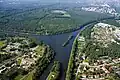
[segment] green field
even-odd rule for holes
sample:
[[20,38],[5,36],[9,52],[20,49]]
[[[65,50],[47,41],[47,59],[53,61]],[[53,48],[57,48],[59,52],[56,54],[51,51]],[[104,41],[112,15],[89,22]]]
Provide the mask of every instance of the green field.
[[2,47],[6,44],[5,43],[4,41],[0,41],[0,47]]
[[116,20],[105,20],[101,22],[106,23],[112,25],[119,27],[120,27],[120,25],[117,21],[116,23]]
[[45,47],[41,46],[38,46],[35,51],[36,51],[37,55],[40,55],[42,57],[44,55]]
[[21,75],[16,76],[14,80],[19,80],[24,76],[20,74]]
[[33,72],[34,71],[30,72],[26,75],[25,76],[21,75],[21,74],[15,77],[14,80],[33,80],[33,74],[34,76]]
[[64,12],[65,10],[65,13],[52,13],[53,9],[55,10],[55,8],[52,9],[52,8],[40,8],[42,9],[38,9],[26,11],[22,13],[19,13],[14,15],[14,14],[9,16],[5,16],[6,15],[10,13],[7,12],[3,14],[2,13],[0,14],[1,16],[5,15],[4,16],[6,17],[0,18],[0,21],[1,31],[11,31],[27,33],[35,33],[45,35],[60,33],[63,33],[71,30],[72,29],[78,28],[79,26],[87,22],[98,19],[99,18],[104,18],[110,16],[106,14],[104,14],[93,12],[89,12],[83,11],[79,9],[73,8],[69,8],[66,10],[62,9],[61,12],[63,11]]
[[34,73],[33,72],[33,71],[29,73],[21,79],[19,80],[33,80]]
[[54,61],[54,63],[47,78],[46,80],[59,80],[60,74],[60,63],[58,61]]

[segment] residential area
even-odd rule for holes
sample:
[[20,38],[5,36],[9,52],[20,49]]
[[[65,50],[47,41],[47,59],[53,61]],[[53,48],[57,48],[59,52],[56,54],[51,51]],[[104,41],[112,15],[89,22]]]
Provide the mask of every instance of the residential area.
[[113,9],[110,5],[109,7],[109,4],[98,4],[100,5],[96,4],[98,5],[94,5],[87,7],[82,7],[82,10],[88,11],[101,13],[105,13],[117,16],[118,15],[120,14],[118,13],[117,12],[114,8]]
[[[51,60],[54,54],[54,53],[50,51],[52,50],[49,50],[49,46],[44,45],[46,44],[41,43],[41,45],[39,45],[33,40],[28,39],[24,38],[15,37],[14,39],[13,37],[11,39],[11,37],[0,41],[1,43],[3,42],[4,44],[1,44],[0,47],[0,60],[1,58],[0,63],[1,61],[0,66],[0,76],[1,74],[0,78],[2,79],[3,77],[3,80],[5,75],[7,80],[8,77],[8,79],[19,80],[24,80],[25,77],[23,76],[31,75],[31,74],[28,73],[31,72],[32,74],[33,75],[34,73],[35,77],[34,75],[33,77],[31,76],[32,79],[34,78],[35,80],[35,78],[36,74],[35,76],[35,72],[37,74],[36,70],[40,67],[37,67],[42,64],[45,64],[42,66],[44,66],[43,68],[47,66],[48,65],[43,62],[44,63],[38,63],[38,61],[42,60],[44,57],[45,59],[44,61],[48,60],[47,61],[48,64]],[[40,69],[37,71],[41,71],[44,69]],[[47,54],[48,52],[46,51],[49,51],[49,54]]]
[[[111,25],[104,23],[98,23],[94,25],[94,26],[91,30],[91,37],[90,39],[86,39],[85,36],[79,35],[78,39],[77,40],[77,49],[75,57],[75,69],[74,67],[75,74],[74,72],[76,80],[111,80],[119,80],[120,74],[120,54],[118,53],[120,44],[119,41],[120,40],[119,37],[120,37],[119,34],[120,30],[119,28],[112,25]],[[111,47],[115,47],[113,48],[111,50]],[[114,46],[118,46],[117,48]],[[110,50],[111,52],[111,53],[109,52]],[[113,44],[112,46],[110,45]],[[113,50],[115,49],[116,51]]]

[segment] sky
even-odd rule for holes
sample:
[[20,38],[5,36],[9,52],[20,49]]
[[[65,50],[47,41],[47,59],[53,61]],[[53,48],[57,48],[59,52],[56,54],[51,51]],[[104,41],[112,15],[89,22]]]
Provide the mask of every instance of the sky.
[[95,2],[116,2],[114,1],[119,2],[120,2],[120,0],[0,0],[1,1],[16,1],[29,2],[37,2],[35,1],[42,2],[72,2],[73,3],[78,2],[82,2],[82,3],[86,2],[90,3],[90,2],[94,3]]

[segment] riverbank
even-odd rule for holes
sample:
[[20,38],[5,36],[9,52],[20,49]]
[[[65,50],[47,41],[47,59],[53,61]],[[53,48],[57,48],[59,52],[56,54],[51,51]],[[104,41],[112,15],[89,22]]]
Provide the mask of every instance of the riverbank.
[[74,52],[77,50],[75,49],[77,44],[77,39],[80,33],[81,32],[79,32],[75,39],[73,43],[72,49],[70,55],[68,66],[66,74],[65,80],[72,80],[72,77],[74,76],[72,76],[74,64],[74,60],[75,56]]
[[1,56],[0,61],[1,61],[0,64],[0,74],[2,79],[7,80],[7,79],[16,80],[19,76],[19,79],[24,80],[29,80],[30,77],[30,80],[37,80],[37,77],[41,75],[45,69],[50,63],[53,59],[55,55],[55,53],[53,49],[49,46],[45,44],[42,42],[37,44],[37,42],[32,38],[33,39],[21,37],[7,37],[5,38],[0,40],[2,42],[4,42],[4,44],[2,43],[0,50],[0,58]]
[[77,40],[79,36],[82,32],[82,30],[83,32],[86,27],[89,28],[96,23],[98,22],[94,22],[94,23],[89,24],[83,27],[83,26],[79,28],[81,29],[75,38],[73,43],[72,48],[70,55],[68,66],[66,74],[65,80],[73,80],[74,78],[74,74],[73,76],[74,70],[73,72],[74,68],[73,70],[74,66],[74,62],[75,64],[74,59],[75,61],[75,55],[77,54],[75,54],[77,47]]
[[[61,80],[62,80],[65,78],[65,74],[64,70],[65,72],[67,67],[70,54],[70,53],[72,46],[74,40],[79,31],[77,31],[75,32],[69,33],[57,35],[53,35],[47,36],[49,35],[45,36],[36,35],[32,34],[34,35],[30,34],[32,35],[29,34],[28,36],[34,36],[37,40],[38,41],[43,41],[47,44],[51,46],[55,51],[56,53],[55,60],[59,60],[62,64],[62,69],[63,67],[62,72]],[[62,47],[61,45],[63,44],[65,40],[67,40],[70,34],[73,34],[74,37],[73,38],[70,42],[66,47]],[[50,64],[48,68],[47,66],[47,68],[43,73],[40,79],[43,80],[45,80],[48,74],[49,74],[50,66],[51,68]],[[13,32],[13,33],[16,37],[16,35],[20,35]],[[83,27],[81,29],[85,28],[85,26],[81,26]],[[8,33],[11,34],[12,34],[12,33]]]
[[59,61],[54,61],[54,63],[47,78],[46,80],[58,80],[60,76],[60,73],[61,65]]
[[111,19],[115,20],[119,20],[117,19],[116,18],[112,16],[113,17],[102,18],[97,20],[93,20],[85,23],[76,28],[69,29],[55,32],[48,32],[46,33],[45,31],[43,35],[43,33],[31,32],[30,31],[28,32],[19,31],[19,32],[11,30],[12,31],[8,30],[10,31],[4,30],[0,30],[0,32],[5,33],[13,33],[25,35],[32,35],[30,34],[36,35],[49,36],[54,35],[58,35],[72,32],[80,30],[83,28],[85,28],[83,27],[93,23],[97,23],[104,20],[113,20]]
[[[76,51],[77,48],[78,48],[78,46],[79,46],[80,49],[79,50],[81,49],[79,45],[82,45],[82,44],[80,44],[78,45],[78,42],[77,39],[79,37],[80,34],[85,37],[86,39],[90,39],[91,36],[91,30],[94,26],[86,26],[86,27],[85,26],[83,30],[79,32],[75,39],[72,47],[71,54],[70,54],[70,59],[69,58],[68,69],[67,69],[67,73],[66,73],[66,80],[74,80],[75,79],[75,71],[74,70],[77,70],[73,68],[77,65],[74,64],[77,61],[75,56],[77,55],[78,53],[81,53]],[[94,52],[91,52],[92,56],[95,56],[92,53]],[[82,39],[78,39],[81,40],[84,39],[84,38],[81,37]],[[85,44],[82,41],[83,45]],[[92,50],[92,49],[88,49],[88,50]],[[112,48],[111,50],[115,48]],[[90,51],[87,52],[90,53]],[[79,60],[79,57],[77,58]],[[94,25],[95,23],[92,24]],[[93,48],[92,46],[91,48]],[[83,74],[83,76],[85,75]],[[105,21],[102,21],[105,22]],[[98,22],[95,22],[98,23]],[[86,28],[88,28],[86,29]],[[86,61],[87,62],[87,60]],[[80,71],[78,70],[78,71]],[[80,74],[79,75],[80,76]],[[85,30],[84,29],[85,29]],[[113,46],[113,45],[112,45]],[[89,47],[90,48],[90,47]],[[111,53],[112,54],[112,53]],[[90,54],[89,55],[90,55]],[[96,55],[97,56],[97,55]],[[94,59],[94,58],[93,59]],[[98,59],[98,58],[97,58]],[[80,62],[80,61],[79,61]],[[77,64],[77,63],[76,64]],[[79,69],[79,68],[78,68]],[[80,78],[79,79],[80,79]]]

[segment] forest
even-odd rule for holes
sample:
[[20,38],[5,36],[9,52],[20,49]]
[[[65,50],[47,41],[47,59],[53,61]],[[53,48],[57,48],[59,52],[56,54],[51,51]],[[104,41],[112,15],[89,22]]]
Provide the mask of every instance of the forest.
[[81,25],[86,23],[90,21],[97,20],[98,18],[102,18],[109,17],[109,15],[105,14],[98,13],[94,12],[89,12],[83,11],[79,8],[69,8],[65,9],[64,7],[60,8],[61,11],[66,11],[66,13],[64,14],[56,14],[51,12],[54,10],[59,10],[59,8],[56,8],[56,5],[48,8],[48,6],[43,6],[39,8],[32,9],[28,9],[16,10],[16,13],[15,10],[7,11],[5,10],[0,12],[0,17],[1,15],[0,22],[0,31],[3,32],[13,32],[28,33],[32,33],[44,35],[47,35],[58,34],[73,31],[76,29],[78,29]]

